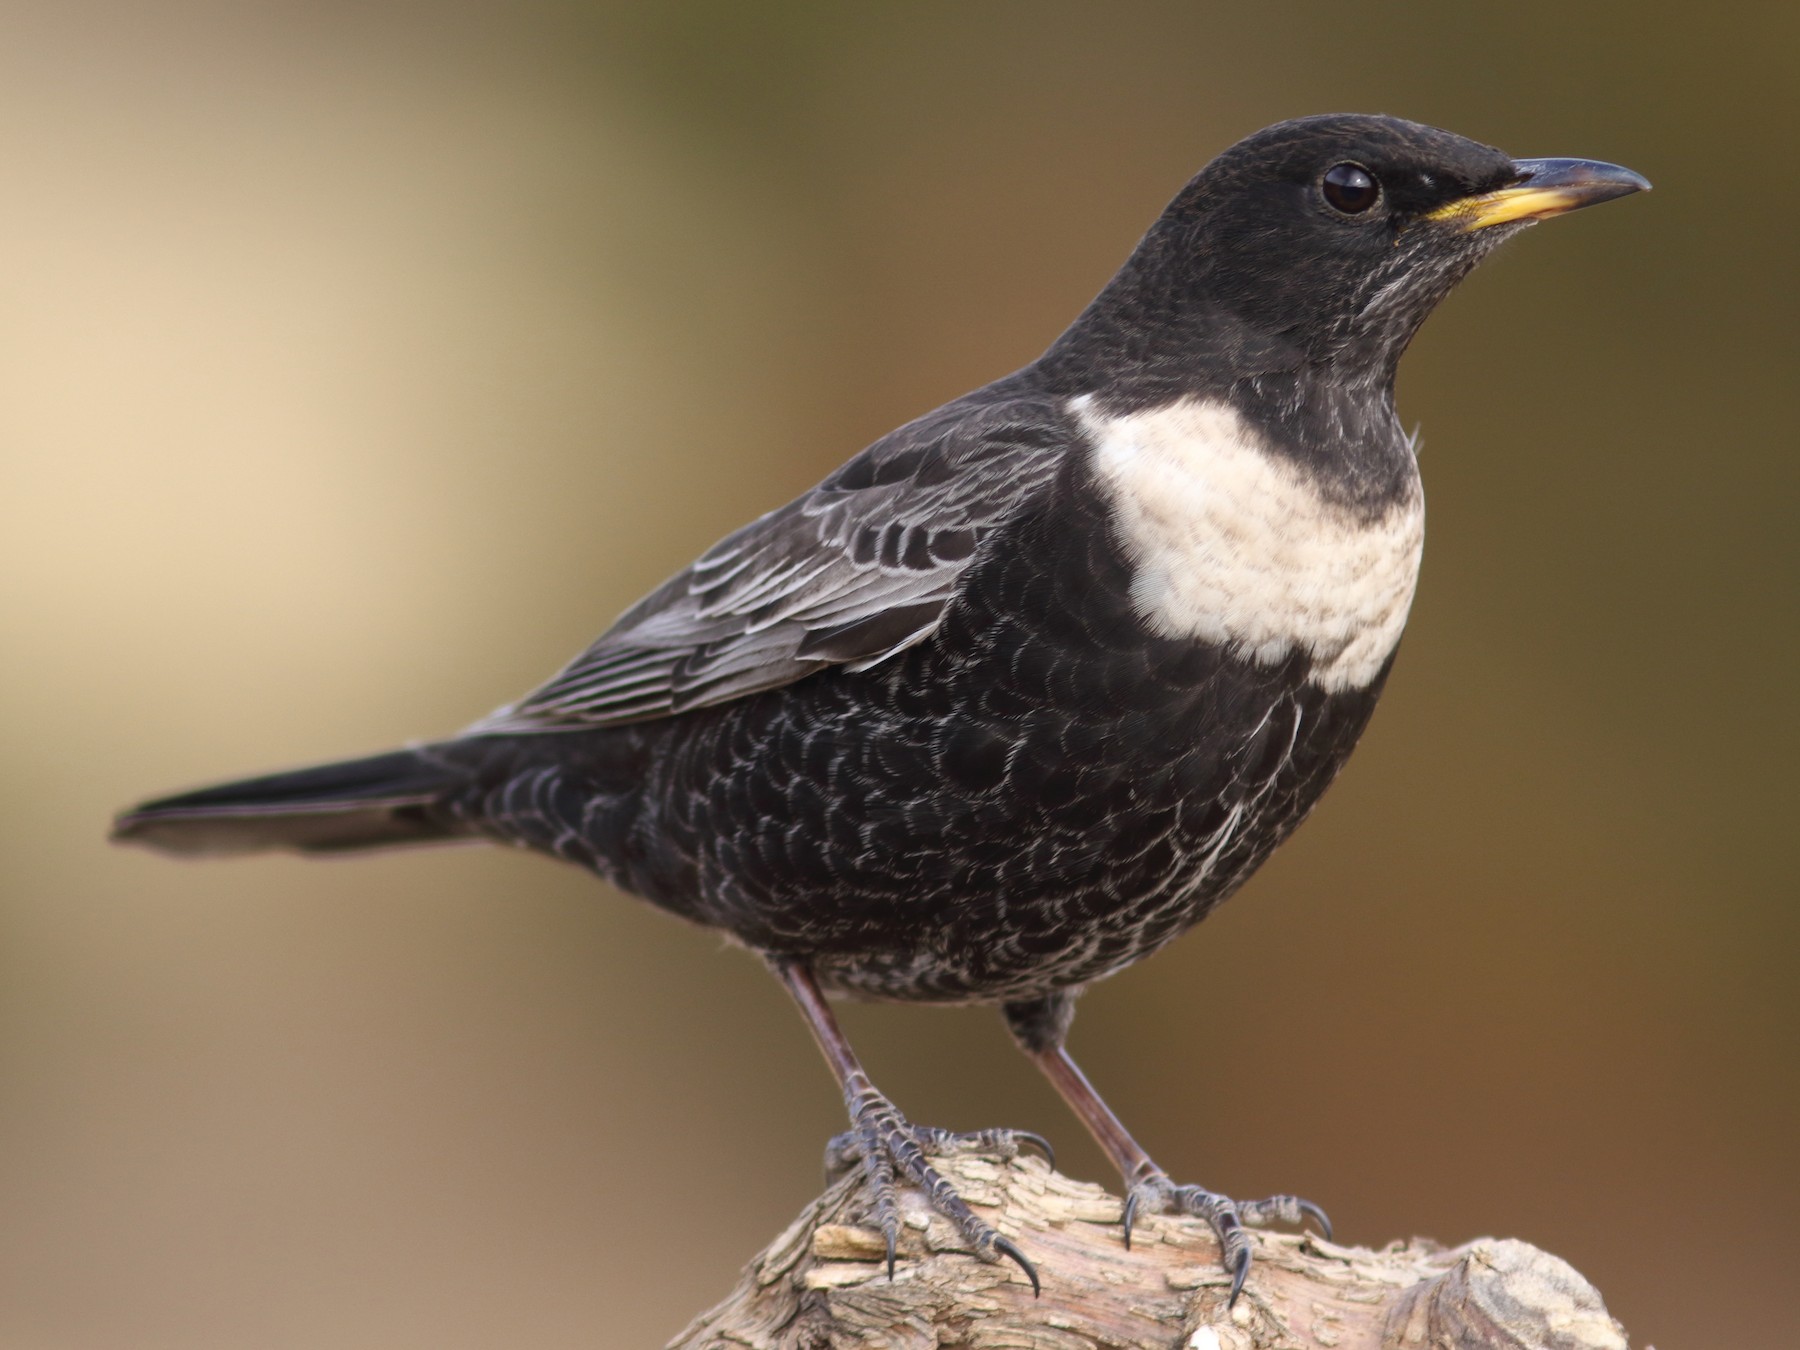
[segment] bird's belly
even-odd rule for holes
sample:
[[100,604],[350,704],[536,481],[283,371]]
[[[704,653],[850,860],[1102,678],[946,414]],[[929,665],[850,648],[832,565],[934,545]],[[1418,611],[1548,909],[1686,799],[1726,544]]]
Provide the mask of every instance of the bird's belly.
[[1348,754],[1373,707],[1375,688],[1332,693],[1307,682],[1299,658],[1272,667],[1243,661],[1197,644],[1163,644],[1089,665],[1014,663],[1009,680],[982,681],[944,707],[919,712],[910,705],[944,686],[896,672],[879,700],[848,676],[772,703],[767,726],[711,743],[703,799],[690,791],[706,910],[696,915],[761,950],[807,956],[826,985],[870,997],[936,1001],[998,1001],[1084,984],[1119,969],[1171,940],[1232,891],[1303,818]]

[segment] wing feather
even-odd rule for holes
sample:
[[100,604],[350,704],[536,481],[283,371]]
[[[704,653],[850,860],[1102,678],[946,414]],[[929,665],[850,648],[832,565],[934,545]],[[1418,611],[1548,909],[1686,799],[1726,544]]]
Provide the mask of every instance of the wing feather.
[[586,729],[658,717],[778,687],[834,664],[864,670],[930,636],[965,570],[995,531],[1048,484],[1079,436],[1060,406],[1040,397],[1003,396],[991,388],[946,406],[876,442],[805,495],[733,533],[623,615],[604,635],[545,685],[468,729],[470,735]]

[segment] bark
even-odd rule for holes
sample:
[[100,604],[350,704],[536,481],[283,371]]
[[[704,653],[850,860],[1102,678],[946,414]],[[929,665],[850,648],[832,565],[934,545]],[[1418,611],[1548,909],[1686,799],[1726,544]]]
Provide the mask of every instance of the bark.
[[1120,1200],[1100,1188],[1056,1174],[1037,1159],[961,1154],[935,1163],[970,1204],[1037,1262],[1044,1290],[1038,1299],[1016,1265],[982,1263],[966,1252],[950,1225],[903,1192],[903,1231],[895,1276],[887,1278],[880,1235],[857,1224],[862,1194],[854,1176],[836,1182],[747,1267],[730,1296],[671,1341],[671,1350],[863,1350],[1435,1350],[1626,1350],[1626,1336],[1587,1281],[1559,1259],[1517,1240],[1484,1238],[1450,1250],[1416,1238],[1377,1251],[1337,1246],[1313,1236],[1258,1233],[1252,1275],[1234,1310],[1226,1310],[1228,1285],[1211,1232],[1201,1220],[1153,1216],[1140,1220],[1129,1252],[1120,1240]]

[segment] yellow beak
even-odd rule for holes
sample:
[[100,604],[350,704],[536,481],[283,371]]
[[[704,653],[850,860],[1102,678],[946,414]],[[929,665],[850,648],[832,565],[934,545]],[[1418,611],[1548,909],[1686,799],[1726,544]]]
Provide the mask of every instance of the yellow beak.
[[1650,188],[1650,183],[1640,175],[1619,166],[1601,162],[1572,159],[1517,161],[1518,178],[1513,185],[1499,190],[1458,199],[1426,214],[1425,219],[1446,223],[1466,232],[1519,221],[1535,221]]

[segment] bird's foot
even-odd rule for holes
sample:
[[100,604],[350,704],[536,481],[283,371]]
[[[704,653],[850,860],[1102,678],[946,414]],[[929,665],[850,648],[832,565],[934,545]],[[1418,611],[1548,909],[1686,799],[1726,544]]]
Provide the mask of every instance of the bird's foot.
[[1252,1201],[1236,1201],[1194,1185],[1178,1185],[1158,1169],[1130,1184],[1122,1216],[1125,1244],[1129,1248],[1135,1219],[1144,1214],[1179,1214],[1204,1218],[1221,1245],[1221,1263],[1232,1279],[1228,1305],[1234,1304],[1245,1282],[1251,1262],[1251,1245],[1247,1229],[1276,1225],[1301,1226],[1310,1218],[1328,1240],[1333,1232],[1327,1215],[1317,1204],[1288,1194]]
[[[977,1131],[959,1132],[907,1122],[905,1126],[922,1152],[929,1154],[980,1153],[1011,1161],[1024,1147],[1038,1151],[1051,1168],[1055,1168],[1055,1152],[1049,1141],[1035,1132],[1004,1128],[993,1128]],[[827,1145],[825,1166],[834,1179],[860,1164],[865,1152],[859,1136],[854,1130],[834,1136]]]
[[834,1176],[860,1165],[869,1199],[869,1220],[884,1237],[889,1278],[894,1274],[900,1221],[896,1187],[902,1181],[921,1189],[932,1209],[950,1221],[977,1256],[990,1263],[1009,1258],[1021,1268],[1038,1294],[1041,1285],[1036,1269],[1015,1244],[977,1216],[926,1158],[926,1153],[981,1151],[1011,1159],[1024,1146],[1034,1147],[1054,1161],[1049,1144],[1034,1133],[1002,1129],[962,1133],[910,1124],[881,1093],[867,1087],[851,1100],[852,1130],[831,1139],[826,1151],[826,1167]]

